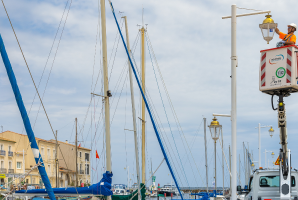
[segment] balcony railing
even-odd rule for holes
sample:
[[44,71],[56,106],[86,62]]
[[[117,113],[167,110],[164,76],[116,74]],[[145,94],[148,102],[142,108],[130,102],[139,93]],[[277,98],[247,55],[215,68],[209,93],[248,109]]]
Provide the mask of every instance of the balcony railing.
[[6,151],[4,150],[0,150],[0,154],[1,156],[5,156],[6,155]]
[[7,169],[5,168],[0,168],[0,173],[7,173]]
[[11,174],[15,173],[14,172],[14,169],[8,169],[8,173]]
[[84,174],[84,170],[78,170],[79,174]]
[[9,157],[13,157],[13,152],[12,151],[8,151],[8,155]]

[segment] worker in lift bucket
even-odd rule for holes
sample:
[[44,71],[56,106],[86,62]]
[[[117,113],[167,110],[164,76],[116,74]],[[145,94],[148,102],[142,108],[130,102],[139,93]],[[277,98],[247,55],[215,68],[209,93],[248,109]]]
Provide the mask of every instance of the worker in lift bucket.
[[280,32],[278,28],[275,29],[276,33],[278,34],[280,39],[282,39],[282,41],[278,42],[276,46],[278,47],[290,45],[295,45],[296,41],[296,36],[294,34],[295,30],[296,32],[297,26],[295,23],[290,23],[292,24],[288,25],[288,34],[287,34]]

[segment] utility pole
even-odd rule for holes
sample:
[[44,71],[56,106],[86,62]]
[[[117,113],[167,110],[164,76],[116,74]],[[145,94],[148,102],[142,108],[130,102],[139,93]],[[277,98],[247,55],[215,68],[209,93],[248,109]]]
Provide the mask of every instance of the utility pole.
[[[231,170],[231,155],[230,144],[229,146],[229,162],[230,172]],[[230,194],[232,194],[232,189],[231,184],[232,186],[231,178],[231,174],[230,176]]]
[[[133,78],[131,66],[129,61],[128,60],[129,66],[129,73],[130,83],[131,97],[132,109],[133,123],[134,139],[135,147],[136,165],[137,176],[138,192],[138,198],[139,200],[141,199],[140,186],[140,177],[139,160],[138,141],[137,135],[136,122],[135,104],[134,97],[133,82]],[[127,48],[130,55],[130,46],[129,37],[127,20],[126,16],[123,17],[125,20],[126,36]]]
[[76,126],[76,136],[75,141],[76,149],[75,154],[76,152],[76,182],[75,186],[78,187],[78,164],[77,160],[78,156],[78,152],[77,149],[78,151],[77,138],[77,118],[75,118]]
[[58,165],[58,144],[57,135],[58,131],[56,129],[56,140],[55,155],[55,163],[56,171],[55,169],[56,173],[56,188],[60,187],[58,185],[58,170],[59,172]]
[[221,133],[222,145],[222,165],[223,179],[223,196],[224,194],[224,153],[223,148],[224,150],[223,141],[223,133]]
[[204,134],[205,148],[205,160],[206,174],[206,179],[207,193],[208,191],[208,169],[207,154],[207,146],[206,131],[206,118],[203,118],[204,122]]
[[[146,171],[145,164],[146,166],[145,155],[145,108],[145,102],[143,98],[142,101],[142,183],[145,184],[146,180]],[[144,26],[140,29],[141,33],[141,48],[142,64],[142,68],[141,72],[142,78],[142,89],[145,96],[145,30]]]
[[[104,94],[105,114],[105,126],[106,136],[105,134],[106,142],[106,169],[107,173],[111,173],[112,172],[111,165],[111,155],[110,134],[110,114],[109,99],[112,95],[109,89],[108,72],[107,49],[106,28],[106,21],[105,4],[105,0],[100,0],[101,8],[101,18],[102,38],[102,46],[103,66],[103,70],[104,90]],[[107,196],[107,200],[111,200],[111,196]]]

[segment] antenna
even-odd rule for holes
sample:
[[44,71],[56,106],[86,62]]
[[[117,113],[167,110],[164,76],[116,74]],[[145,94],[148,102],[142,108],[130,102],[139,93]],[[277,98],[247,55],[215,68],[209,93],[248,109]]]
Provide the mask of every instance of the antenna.
[[142,4],[142,27],[144,27],[144,18],[143,20],[144,14],[144,9]]

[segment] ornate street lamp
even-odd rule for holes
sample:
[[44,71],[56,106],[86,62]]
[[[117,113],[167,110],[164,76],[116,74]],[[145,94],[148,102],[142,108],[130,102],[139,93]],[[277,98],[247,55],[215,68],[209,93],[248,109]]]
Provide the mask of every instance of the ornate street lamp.
[[270,40],[271,41],[273,38],[275,31],[276,26],[277,28],[277,23],[274,23],[274,20],[270,17],[272,16],[268,14],[267,16],[266,14],[266,18],[261,25],[260,23],[259,26],[261,30],[264,40],[268,41],[267,42],[268,45]]
[[216,185],[217,187],[216,182],[216,140],[219,139],[219,135],[221,134],[222,130],[222,125],[218,124],[220,123],[218,122],[216,117],[214,117],[213,120],[209,126],[208,126],[210,130],[211,136],[214,141],[215,157],[215,197],[216,195]]
[[271,127],[268,131],[270,136],[272,137],[274,133],[274,129]]

